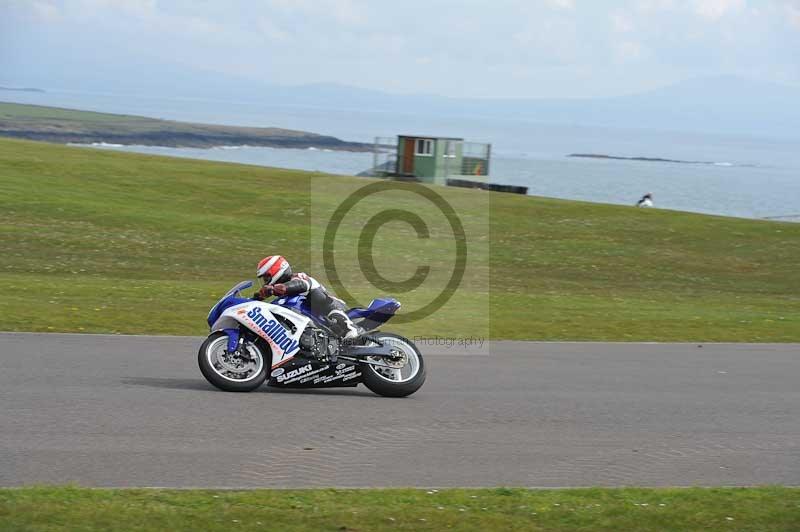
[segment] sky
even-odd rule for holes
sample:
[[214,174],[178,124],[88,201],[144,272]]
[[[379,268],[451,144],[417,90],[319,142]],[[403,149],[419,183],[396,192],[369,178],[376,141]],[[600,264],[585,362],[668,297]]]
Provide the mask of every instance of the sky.
[[154,87],[155,80],[179,94],[193,83],[263,83],[285,85],[335,83],[404,94],[415,93],[487,98],[603,97],[635,93],[696,77],[732,75],[800,87],[800,0],[406,0],[402,2],[375,0],[0,0],[0,85],[30,85],[53,89],[100,91],[129,86]]

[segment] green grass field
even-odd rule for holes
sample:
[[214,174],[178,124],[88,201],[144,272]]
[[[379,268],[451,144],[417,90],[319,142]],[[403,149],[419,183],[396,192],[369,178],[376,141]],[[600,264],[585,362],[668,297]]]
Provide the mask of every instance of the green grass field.
[[541,531],[581,530],[604,531],[683,531],[692,530],[753,531],[797,531],[800,527],[800,490],[788,488],[640,489],[579,489],[569,490],[473,489],[423,490],[413,489],[361,490],[262,490],[240,491],[186,490],[124,490],[35,487],[20,489],[0,489],[0,529],[26,531],[94,530],[146,531],[241,530],[318,531],[451,530],[474,531]]
[[[248,166],[140,155],[13,140],[0,140],[0,330],[95,332],[146,334],[206,334],[206,311],[231,284],[252,276],[257,260],[277,251],[292,259],[296,269],[318,274],[311,263],[318,249],[312,236],[322,229],[314,209],[321,197],[331,208],[368,180]],[[758,221],[435,187],[459,213],[469,234],[473,263],[456,295],[442,310],[422,322],[386,328],[409,334],[454,336],[489,333],[494,339],[800,342],[800,224]],[[424,256],[432,259],[432,278],[447,276],[447,257],[415,250],[417,239],[411,228],[397,223],[393,231],[382,230],[376,240],[376,264],[381,274],[393,279],[405,279]],[[343,225],[343,245],[354,247],[364,220],[352,220]],[[398,295],[408,309],[427,299],[424,290]],[[375,288],[363,286],[353,292],[360,301],[382,293]],[[360,273],[351,268],[340,271],[348,286],[356,286]],[[436,233],[427,245],[445,250],[448,236]],[[375,196],[374,209],[395,207],[395,201]],[[427,206],[411,202],[406,207],[423,211]]]

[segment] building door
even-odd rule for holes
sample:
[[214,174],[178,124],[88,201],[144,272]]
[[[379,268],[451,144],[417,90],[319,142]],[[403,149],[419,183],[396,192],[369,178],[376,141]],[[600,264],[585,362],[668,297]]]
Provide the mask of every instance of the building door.
[[404,143],[403,156],[403,161],[401,173],[406,174],[413,174],[414,166],[415,143],[415,139],[411,138],[406,138]]

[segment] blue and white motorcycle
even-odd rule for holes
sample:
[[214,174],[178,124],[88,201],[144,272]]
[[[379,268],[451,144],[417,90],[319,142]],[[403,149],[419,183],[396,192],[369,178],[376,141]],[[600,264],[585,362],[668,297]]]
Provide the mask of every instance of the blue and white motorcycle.
[[253,286],[250,280],[236,285],[212,307],[207,319],[211,333],[199,349],[198,362],[202,373],[211,384],[224,391],[245,392],[255,390],[267,380],[269,386],[298,388],[351,387],[363,382],[372,391],[380,395],[392,397],[408,396],[418,390],[425,381],[426,374],[422,355],[412,341],[395,334],[374,330],[389,320],[401,306],[395,299],[376,299],[366,308],[352,308],[346,312],[363,333],[354,340],[339,339],[325,318],[314,314],[303,296],[286,297],[264,302],[243,297],[240,292]]

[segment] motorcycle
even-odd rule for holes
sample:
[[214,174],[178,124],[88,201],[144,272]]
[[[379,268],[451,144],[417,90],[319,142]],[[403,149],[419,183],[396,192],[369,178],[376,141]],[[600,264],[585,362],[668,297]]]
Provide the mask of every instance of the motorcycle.
[[233,392],[247,392],[255,390],[266,381],[268,386],[294,388],[354,387],[363,382],[374,393],[389,397],[405,397],[417,391],[425,381],[426,375],[422,354],[410,340],[401,336],[375,330],[390,319],[400,307],[400,303],[392,298],[374,299],[367,308],[352,308],[346,311],[361,333],[356,339],[346,340],[338,337],[325,317],[316,315],[311,309],[304,296],[281,297],[268,302],[242,297],[241,292],[253,286],[253,281],[244,281],[233,287],[210,310],[207,320],[211,333],[199,348],[198,361],[201,372],[210,383],[221,390]]

